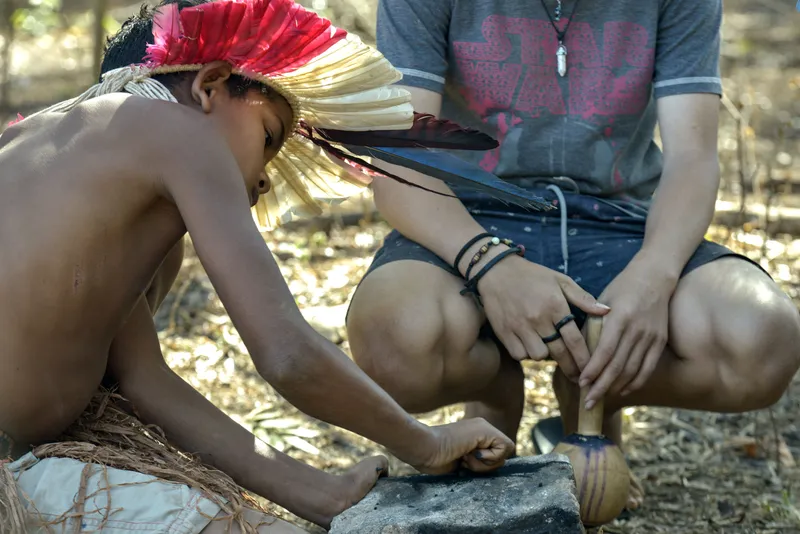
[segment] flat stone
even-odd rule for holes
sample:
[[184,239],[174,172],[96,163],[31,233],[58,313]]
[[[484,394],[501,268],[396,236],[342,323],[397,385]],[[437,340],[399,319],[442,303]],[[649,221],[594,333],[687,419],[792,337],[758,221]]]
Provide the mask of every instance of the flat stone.
[[485,533],[564,534],[585,534],[581,523],[572,468],[565,455],[549,454],[540,456],[517,458],[508,461],[505,466],[488,475],[405,476],[380,479],[372,491],[360,502],[334,518],[330,534],[481,534]]

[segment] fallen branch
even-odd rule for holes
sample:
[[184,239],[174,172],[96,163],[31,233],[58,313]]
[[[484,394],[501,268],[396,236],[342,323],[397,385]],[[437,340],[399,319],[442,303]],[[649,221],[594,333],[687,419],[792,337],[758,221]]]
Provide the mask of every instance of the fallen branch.
[[728,201],[717,201],[713,224],[726,227],[733,228],[759,229],[767,231],[771,234],[782,234],[800,235],[800,208],[770,206],[766,204],[748,204],[744,221],[741,220],[740,204]]

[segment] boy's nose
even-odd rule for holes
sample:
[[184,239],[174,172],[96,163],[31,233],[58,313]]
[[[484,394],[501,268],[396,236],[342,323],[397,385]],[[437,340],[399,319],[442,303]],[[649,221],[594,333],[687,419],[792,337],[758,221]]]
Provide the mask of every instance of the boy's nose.
[[259,190],[259,194],[264,194],[268,192],[271,188],[271,184],[270,180],[265,171],[261,171],[260,178],[258,186]]

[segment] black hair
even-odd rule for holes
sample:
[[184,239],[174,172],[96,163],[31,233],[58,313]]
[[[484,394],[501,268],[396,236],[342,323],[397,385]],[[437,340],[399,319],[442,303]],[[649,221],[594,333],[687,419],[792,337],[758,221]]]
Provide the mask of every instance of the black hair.
[[[154,8],[150,8],[145,4],[141,6],[139,13],[126,20],[119,31],[114,35],[108,38],[103,60],[101,66],[101,75],[111,70],[142,62],[147,52],[146,47],[154,42],[152,32],[153,18],[158,7],[177,3],[179,10],[207,3],[214,0],[164,0]],[[227,81],[227,86],[232,96],[243,97],[251,90],[258,90],[263,94],[269,97],[274,96],[273,91],[257,81],[238,75],[232,74]],[[190,72],[171,73],[154,75],[153,78],[164,84],[168,88],[173,90],[187,80],[193,78],[196,73]]]

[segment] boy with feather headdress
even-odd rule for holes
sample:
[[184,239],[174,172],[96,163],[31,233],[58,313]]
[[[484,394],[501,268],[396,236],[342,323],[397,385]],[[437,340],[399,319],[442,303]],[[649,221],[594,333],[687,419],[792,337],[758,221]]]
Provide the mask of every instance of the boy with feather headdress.
[[[0,450],[6,484],[0,498],[3,527],[32,532],[50,525],[118,532],[139,528],[186,533],[223,531],[234,518],[239,529],[278,532],[293,528],[243,506],[242,487],[326,528],[334,516],[362,498],[388,466],[385,457],[368,458],[338,477],[318,471],[262,444],[172,372],[163,360],[153,318],[181,266],[184,234],[189,234],[200,258],[261,374],[280,394],[304,412],[383,444],[397,457],[426,473],[448,472],[461,465],[476,471],[494,470],[514,451],[511,441],[480,418],[432,429],[417,422],[343,354],[304,321],[252,217],[263,227],[274,226],[294,214],[319,209],[318,199],[340,198],[354,185],[344,168],[321,155],[317,146],[293,132],[316,128],[341,131],[410,129],[414,116],[407,91],[389,87],[400,74],[374,49],[289,0],[199,0],[165,3],[130,20],[108,44],[102,81],[75,99],[63,102],[11,125],[0,137],[0,302],[0,326],[4,343],[0,358]],[[115,395],[96,396],[104,376],[115,383],[142,421],[120,409],[128,405]],[[161,435],[142,424],[160,426]]]

